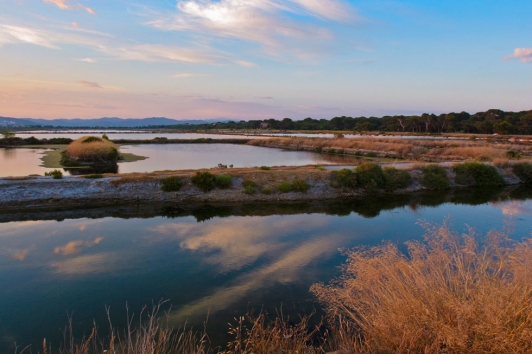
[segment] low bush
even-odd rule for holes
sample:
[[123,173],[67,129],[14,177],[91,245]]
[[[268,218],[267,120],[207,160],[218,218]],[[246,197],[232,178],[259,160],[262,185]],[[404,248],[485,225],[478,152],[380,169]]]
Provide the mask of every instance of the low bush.
[[54,170],[52,171],[46,172],[45,171],[44,176],[50,176],[54,178],[52,179],[61,179],[63,178],[63,174],[62,171],[58,170]]
[[442,190],[449,189],[450,185],[444,168],[437,165],[432,164],[426,166],[422,169],[423,171],[423,176],[419,182],[426,188],[432,190]]
[[222,189],[226,189],[232,186],[232,178],[230,175],[220,174],[216,176],[216,181],[215,183],[218,188]]
[[336,171],[332,171],[330,177],[330,183],[331,187],[336,188],[344,187],[347,188],[356,188],[357,184],[357,176],[352,170],[348,169],[343,169]]
[[191,177],[191,180],[192,184],[200,189],[204,192],[207,192],[215,188],[216,176],[209,172],[196,172],[196,174],[195,175]]
[[267,166],[260,166],[259,169],[262,170],[271,170],[271,167]]
[[292,191],[302,193],[307,193],[311,186],[310,185],[306,180],[297,178],[292,181],[291,186]]
[[386,178],[383,171],[381,166],[377,164],[367,162],[363,163],[356,168],[357,184],[361,187],[368,191],[373,191],[377,189],[384,188],[386,184]]
[[90,179],[96,179],[103,178],[103,175],[101,174],[87,174],[89,175],[84,175],[83,178]]
[[183,184],[183,183],[182,179],[176,176],[169,176],[159,180],[159,181],[161,185],[161,190],[167,192],[171,192],[178,191],[182,188]]
[[520,163],[513,165],[512,169],[515,175],[519,177],[521,181],[528,184],[532,183],[532,164],[526,162],[524,163]]
[[404,170],[399,170],[395,168],[391,167],[385,167],[383,170],[385,177],[385,189],[391,191],[398,189],[406,188],[412,183],[412,178],[409,172]]
[[242,186],[244,187],[244,191],[242,191],[246,194],[255,194],[257,191],[257,183],[249,179],[247,179],[242,182]]
[[84,165],[101,166],[116,165],[119,157],[119,153],[115,145],[108,140],[92,136],[82,137],[70,143],[66,150],[61,153],[61,159],[60,163],[64,166],[77,166]]
[[263,193],[261,194],[265,194],[268,195],[272,194],[273,191],[272,190],[270,187],[264,187],[261,192]]
[[512,150],[508,150],[505,155],[509,158],[512,159],[520,159],[521,155],[516,151]]
[[292,184],[288,182],[281,182],[277,187],[278,190],[282,193],[287,193],[292,191]]
[[465,162],[465,163],[453,166],[453,169],[456,175],[455,180],[456,184],[471,186],[500,186],[506,184],[504,179],[496,169],[492,166],[476,162]]

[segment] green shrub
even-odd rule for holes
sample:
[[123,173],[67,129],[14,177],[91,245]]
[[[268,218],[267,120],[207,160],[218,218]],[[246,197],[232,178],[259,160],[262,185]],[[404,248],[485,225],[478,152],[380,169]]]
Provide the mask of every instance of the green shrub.
[[96,179],[103,178],[103,175],[101,174],[87,174],[89,175],[84,175],[83,178],[90,179]]
[[506,152],[506,157],[510,158],[511,159],[520,159],[521,155],[516,151],[512,150],[510,150]]
[[375,157],[377,156],[375,152],[368,152],[366,155],[366,157]]
[[419,182],[426,188],[432,190],[442,190],[449,189],[450,185],[444,168],[434,164],[424,166],[423,171],[423,176]]
[[232,178],[230,175],[220,174],[216,176],[216,181],[215,183],[218,188],[222,189],[226,189],[232,186]]
[[267,166],[260,166],[259,169],[262,170],[271,170],[271,167]]
[[270,187],[264,187],[261,192],[263,193],[261,194],[265,194],[268,195],[272,194],[273,191],[272,190]]
[[158,180],[161,184],[161,190],[167,192],[171,192],[178,191],[182,188],[183,184],[183,182],[181,178],[174,176],[169,176]]
[[86,143],[97,142],[101,142],[102,140],[103,139],[98,137],[92,136],[90,136],[86,138],[80,143]]
[[356,168],[357,184],[368,191],[373,191],[377,189],[384,188],[386,184],[386,178],[383,171],[381,166],[377,164],[367,162],[363,163]]
[[244,187],[244,191],[243,192],[247,194],[255,194],[257,191],[257,186],[255,182],[249,179],[247,179],[242,182],[242,186]]
[[457,184],[464,185],[487,186],[500,186],[506,184],[504,179],[496,169],[492,166],[476,162],[468,162],[456,165],[452,168],[456,174],[455,181]]
[[209,172],[196,172],[196,173],[191,179],[192,184],[199,188],[200,189],[204,192],[207,192],[215,188],[216,176]]
[[322,151],[322,147],[316,147],[315,150],[317,153],[321,153]]
[[297,192],[303,193],[307,193],[311,186],[309,184],[306,180],[297,178],[292,181],[291,186],[292,191]]
[[291,191],[292,191],[292,184],[287,182],[281,182],[277,187],[278,190],[282,193],[287,193]]
[[385,177],[385,189],[391,191],[398,189],[406,188],[412,183],[412,178],[409,172],[404,170],[399,170],[395,168],[391,167],[385,167],[383,170]]
[[532,183],[532,164],[526,162],[524,163],[520,163],[513,165],[512,169],[515,175],[516,175],[520,178],[522,182],[529,184]]
[[340,170],[331,172],[331,179],[330,183],[331,187],[336,188],[344,187],[351,188],[355,188],[357,185],[357,176],[352,170],[348,169],[344,169]]
[[109,140],[108,136],[106,136],[108,135],[104,133],[102,136],[102,139]]
[[54,180],[55,179],[61,179],[63,178],[63,174],[62,171],[58,170],[52,170],[54,171],[46,172],[45,171],[44,176],[52,176]]

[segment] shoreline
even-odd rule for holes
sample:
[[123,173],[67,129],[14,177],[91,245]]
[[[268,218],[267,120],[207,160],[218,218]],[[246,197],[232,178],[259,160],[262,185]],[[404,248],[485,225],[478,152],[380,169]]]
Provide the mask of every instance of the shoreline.
[[[144,203],[171,203],[175,206],[192,204],[219,203],[282,202],[328,201],[361,197],[369,195],[404,194],[428,190],[419,183],[422,173],[420,168],[413,168],[408,170],[412,177],[412,183],[406,188],[389,192],[379,191],[371,194],[360,188],[349,189],[344,187],[334,188],[330,185],[332,172],[313,165],[306,166],[272,167],[270,171],[257,168],[228,168],[172,171],[159,171],[151,173],[133,173],[117,175],[105,174],[103,178],[89,179],[82,176],[67,176],[61,179],[37,176],[0,178],[0,208],[5,211],[28,209],[95,207]],[[207,192],[203,192],[191,183],[190,176],[199,171],[206,171],[216,174],[226,174],[232,177],[233,185],[227,189],[217,189]],[[290,182],[296,178],[306,180],[311,187],[306,193],[296,192],[281,193],[275,187],[282,182]],[[161,190],[160,179],[174,175],[183,179],[183,187],[177,192],[165,192]],[[253,194],[245,194],[242,182],[247,179],[252,180],[261,188],[268,187],[272,190],[272,194],[264,194],[259,191]],[[497,168],[508,186],[522,184],[521,180],[505,169]],[[451,189],[466,188],[475,188],[456,184],[452,168],[446,167]]]

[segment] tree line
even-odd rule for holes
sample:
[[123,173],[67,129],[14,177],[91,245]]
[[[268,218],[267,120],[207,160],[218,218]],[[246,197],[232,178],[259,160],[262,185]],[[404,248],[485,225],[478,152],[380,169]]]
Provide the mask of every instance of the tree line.
[[472,115],[466,112],[454,113],[446,113],[438,115],[425,113],[421,115],[400,115],[377,117],[351,117],[343,116],[330,119],[320,119],[306,118],[302,120],[294,120],[287,118],[280,120],[274,119],[241,121],[237,122],[233,121],[194,125],[185,124],[173,126],[165,126],[165,128],[174,128],[188,130],[233,129],[262,129],[285,130],[331,130],[360,132],[371,131],[425,133],[454,133],[458,132],[482,134],[532,134],[532,111],[508,112],[496,109],[491,109],[484,112],[479,112]]

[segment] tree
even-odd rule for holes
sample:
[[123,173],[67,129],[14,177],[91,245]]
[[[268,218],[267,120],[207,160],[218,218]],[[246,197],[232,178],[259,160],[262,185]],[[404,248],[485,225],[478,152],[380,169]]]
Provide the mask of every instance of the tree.
[[15,136],[15,133],[7,131],[1,131],[0,133],[3,137],[3,139],[7,139],[6,140]]
[[493,129],[495,133],[502,135],[506,135],[510,133],[513,129],[513,125],[510,123],[506,121],[499,121],[493,125]]

